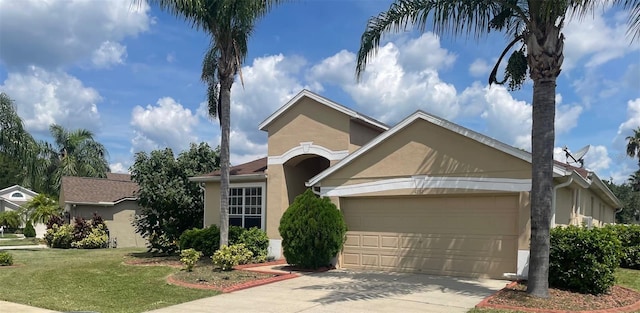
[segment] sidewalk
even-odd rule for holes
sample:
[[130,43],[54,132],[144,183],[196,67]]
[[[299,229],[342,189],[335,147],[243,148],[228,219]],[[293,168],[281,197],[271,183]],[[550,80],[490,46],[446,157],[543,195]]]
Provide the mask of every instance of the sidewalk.
[[29,249],[44,249],[48,248],[47,245],[41,244],[39,245],[32,245],[12,246],[0,246],[0,250],[10,250]]
[[9,302],[4,301],[0,301],[0,311],[2,312],[21,313],[55,313],[58,311],[54,311],[25,305]]

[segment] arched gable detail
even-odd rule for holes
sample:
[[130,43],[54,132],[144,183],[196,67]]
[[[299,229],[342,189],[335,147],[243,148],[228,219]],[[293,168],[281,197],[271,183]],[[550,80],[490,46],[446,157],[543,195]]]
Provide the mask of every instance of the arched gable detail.
[[268,156],[268,164],[283,164],[294,157],[307,154],[311,154],[320,156],[325,158],[329,160],[340,160],[344,158],[349,154],[348,150],[344,150],[334,151],[319,145],[314,145],[313,142],[301,142],[299,146],[297,146],[278,156]]

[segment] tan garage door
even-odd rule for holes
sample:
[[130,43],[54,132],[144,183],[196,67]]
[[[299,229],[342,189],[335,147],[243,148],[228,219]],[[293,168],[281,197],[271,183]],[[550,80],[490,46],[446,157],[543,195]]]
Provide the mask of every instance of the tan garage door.
[[414,197],[378,198],[341,198],[340,203],[348,228],[347,239],[342,253],[341,266],[348,268],[419,272],[444,275],[501,278],[503,273],[512,273],[516,271],[517,246],[517,217],[518,197],[508,196]]

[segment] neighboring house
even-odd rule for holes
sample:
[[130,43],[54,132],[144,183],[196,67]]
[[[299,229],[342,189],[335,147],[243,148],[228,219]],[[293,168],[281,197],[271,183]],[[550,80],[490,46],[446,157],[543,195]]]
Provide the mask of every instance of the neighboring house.
[[[231,225],[260,226],[270,237],[270,255],[281,257],[281,239],[278,228],[281,216],[297,195],[309,187],[322,196],[327,196],[342,211],[348,227],[347,239],[336,265],[346,268],[405,271],[461,276],[503,278],[508,274],[526,276],[529,256],[530,220],[531,154],[443,119],[418,111],[390,128],[382,123],[308,91],[304,90],[260,124],[259,128],[268,133],[268,157],[231,168],[229,221]],[[553,225],[586,224],[595,226],[614,222],[615,211],[622,205],[595,173],[556,162],[554,169]],[[217,171],[191,180],[205,184],[205,225],[219,224],[220,177]]]
[[[23,205],[34,197],[39,194],[27,188],[23,187],[19,185],[15,185],[10,187],[0,190],[0,212],[9,211],[18,211]],[[43,238],[46,231],[46,225],[41,223],[37,223],[33,226],[36,231],[36,238]]]
[[69,213],[71,218],[80,217],[89,220],[95,212],[102,217],[109,230],[110,240],[117,242],[117,247],[145,247],[147,243],[145,239],[135,232],[135,228],[132,224],[134,218],[140,211],[135,194],[138,189],[137,184],[131,180],[130,175],[126,174],[107,173],[107,178],[67,177],[62,178],[59,204],[63,207],[65,212]]

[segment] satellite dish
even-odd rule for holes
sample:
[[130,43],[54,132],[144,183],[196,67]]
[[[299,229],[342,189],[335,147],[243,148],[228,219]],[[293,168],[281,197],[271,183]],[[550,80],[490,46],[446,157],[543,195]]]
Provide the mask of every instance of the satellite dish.
[[584,160],[583,158],[589,150],[590,146],[591,145],[587,145],[576,152],[575,153],[571,153],[568,148],[569,147],[564,146],[563,151],[565,152],[566,158],[566,163],[568,164],[575,163],[573,164],[578,163],[580,164],[580,168],[584,167]]

